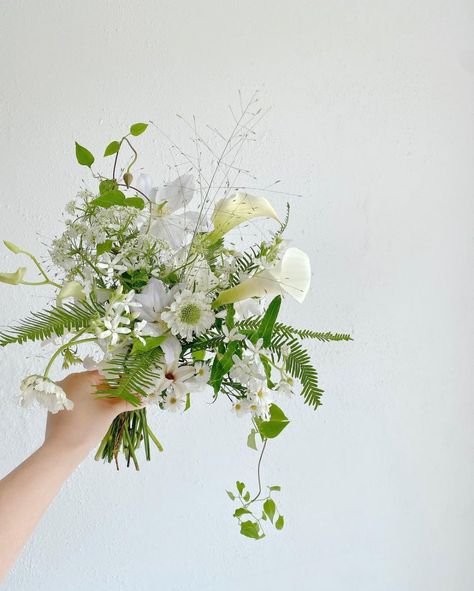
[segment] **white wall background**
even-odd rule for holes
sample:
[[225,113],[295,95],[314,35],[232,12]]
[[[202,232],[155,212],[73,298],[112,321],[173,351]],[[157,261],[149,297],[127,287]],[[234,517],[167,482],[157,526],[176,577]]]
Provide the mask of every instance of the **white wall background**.
[[[293,421],[283,436],[271,444],[264,468],[266,482],[282,484],[281,505],[288,527],[258,544],[240,537],[230,515],[232,507],[223,490],[238,477],[253,483],[255,454],[246,448],[247,425],[230,417],[226,405],[197,404],[186,416],[156,416],[154,423],[167,451],[137,473],[87,461],[76,471],[46,515],[6,583],[7,591],[112,590],[221,591],[298,588],[302,591],[468,591],[474,587],[473,545],[472,390],[472,226],[474,71],[474,4],[468,0],[298,1],[60,1],[3,0],[1,7],[1,192],[0,236],[45,254],[44,242],[60,229],[60,208],[74,195],[84,171],[75,165],[72,148],[75,138],[97,151],[132,121],[156,119],[179,140],[186,136],[174,115],[178,113],[225,127],[227,104],[235,102],[238,90],[248,93],[259,86],[272,111],[265,122],[253,162],[262,186],[281,177],[285,189],[306,195],[295,205],[288,233],[313,257],[313,288],[304,306],[288,305],[285,317],[296,324],[354,333],[355,343],[312,347],[327,396],[317,414],[297,402],[286,408]],[[1,384],[0,475],[9,471],[41,442],[44,416],[16,406],[20,377],[42,364],[37,347],[0,350]],[[8,323],[48,302],[44,292],[0,286],[1,325]],[[151,134],[144,142],[157,179],[164,175],[164,155],[155,149]],[[0,256],[1,270],[13,270],[19,262],[5,250]]]

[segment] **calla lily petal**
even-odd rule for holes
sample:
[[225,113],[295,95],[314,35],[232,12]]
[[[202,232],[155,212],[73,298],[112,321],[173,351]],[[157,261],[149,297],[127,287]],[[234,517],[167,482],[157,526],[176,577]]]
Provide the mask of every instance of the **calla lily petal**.
[[212,240],[217,240],[232,229],[240,224],[255,218],[264,217],[272,218],[279,222],[280,221],[277,214],[269,202],[264,197],[256,197],[243,192],[239,192],[229,198],[220,200],[217,204],[212,215],[212,221],[214,225],[214,229],[211,233]]
[[212,305],[215,307],[244,300],[253,297],[263,297],[270,294],[280,294],[287,293],[293,297],[300,303],[304,301],[309,289],[311,278],[311,268],[309,258],[306,253],[295,247],[291,247],[286,250],[280,263],[276,268],[263,271],[235,286],[220,293]]
[[15,285],[22,283],[23,278],[27,270],[27,267],[19,267],[16,272],[12,273],[0,273],[0,282]]
[[57,300],[58,306],[62,300],[69,297],[73,297],[77,300],[84,300],[86,296],[83,287],[79,282],[75,281],[70,281],[63,284],[57,296]]

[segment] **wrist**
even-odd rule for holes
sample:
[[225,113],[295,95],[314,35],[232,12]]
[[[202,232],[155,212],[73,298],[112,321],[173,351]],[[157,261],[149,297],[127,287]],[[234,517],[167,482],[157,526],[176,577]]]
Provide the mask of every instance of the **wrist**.
[[91,450],[91,446],[81,442],[64,442],[63,440],[51,438],[46,438],[40,448],[44,454],[46,454],[57,460],[61,460],[63,459],[71,463],[79,464],[86,457]]

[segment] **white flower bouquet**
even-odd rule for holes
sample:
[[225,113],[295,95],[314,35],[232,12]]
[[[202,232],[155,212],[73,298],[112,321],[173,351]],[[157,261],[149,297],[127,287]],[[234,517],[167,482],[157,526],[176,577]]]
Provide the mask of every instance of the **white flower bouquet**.
[[[95,458],[118,463],[119,453],[138,469],[140,447],[149,461],[153,444],[163,450],[147,421],[147,405],[152,404],[165,411],[189,410],[194,393],[206,387],[230,406],[235,415],[248,417],[251,429],[247,445],[263,453],[268,440],[277,437],[289,422],[282,409],[285,398],[299,392],[308,406],[318,408],[321,395],[317,374],[301,341],[308,338],[323,341],[351,340],[349,335],[297,329],[277,321],[283,296],[288,295],[302,303],[309,290],[311,273],[309,257],[282,237],[288,221],[289,207],[282,220],[268,200],[229,182],[232,155],[252,128],[255,115],[245,108],[218,158],[214,158],[214,173],[206,177],[198,161],[187,157],[187,172],[156,189],[148,175],[142,172],[134,179],[137,154],[133,141],[149,127],[144,123],[134,123],[124,137],[107,145],[104,156],[114,158],[112,174],[105,176],[93,171],[94,155],[76,142],[76,157],[79,164],[89,168],[96,183],[96,191],[83,190],[66,207],[65,232],[52,242],[46,263],[11,242],[3,242],[11,252],[28,257],[39,273],[38,280],[26,280],[27,267],[21,267],[14,273],[0,273],[0,281],[15,285],[51,285],[56,289],[55,300],[50,307],[34,314],[0,333],[0,346],[28,341],[53,341],[58,346],[41,375],[26,376],[21,385],[22,404],[40,403],[53,413],[74,408],[64,392],[49,376],[54,361],[61,357],[64,368],[80,363],[89,369],[97,368],[105,378],[97,396],[122,398],[138,409],[122,414],[109,426]],[[273,498],[280,486],[270,486],[263,494],[260,476],[260,454],[258,465],[258,491],[253,496],[240,480],[228,496],[239,505],[234,513],[243,535],[260,540],[265,534],[265,521],[281,529],[284,523]],[[231,236],[253,221],[268,218],[273,226],[263,238],[242,251],[236,248]],[[131,158],[120,172],[118,164],[125,148],[131,150]],[[83,357],[82,350],[85,343],[96,348],[96,354]],[[226,166],[226,182],[215,183],[216,175]]]

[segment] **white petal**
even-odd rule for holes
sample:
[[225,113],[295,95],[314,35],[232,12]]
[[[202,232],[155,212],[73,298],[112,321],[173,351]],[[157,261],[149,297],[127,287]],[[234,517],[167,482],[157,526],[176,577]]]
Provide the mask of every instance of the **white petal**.
[[169,211],[173,212],[183,208],[191,201],[194,194],[195,188],[194,180],[193,176],[188,173],[177,178],[163,187],[159,189],[156,195],[156,202],[159,203],[166,202],[166,206]]
[[287,249],[278,268],[272,270],[268,269],[246,280],[234,287],[223,291],[213,303],[214,307],[240,301],[253,297],[262,297],[269,294],[281,294],[285,292],[289,294],[299,302],[303,302],[309,290],[311,279],[311,268],[308,255],[296,247],[292,247]]
[[152,190],[152,179],[150,175],[145,173],[141,173],[133,184],[143,193],[149,197]]
[[280,221],[275,211],[269,202],[264,197],[256,197],[242,192],[240,192],[228,198],[220,200],[216,205],[212,217],[212,221],[214,225],[214,230],[210,233],[213,238],[218,239],[235,227],[254,218],[265,217],[271,218]]

